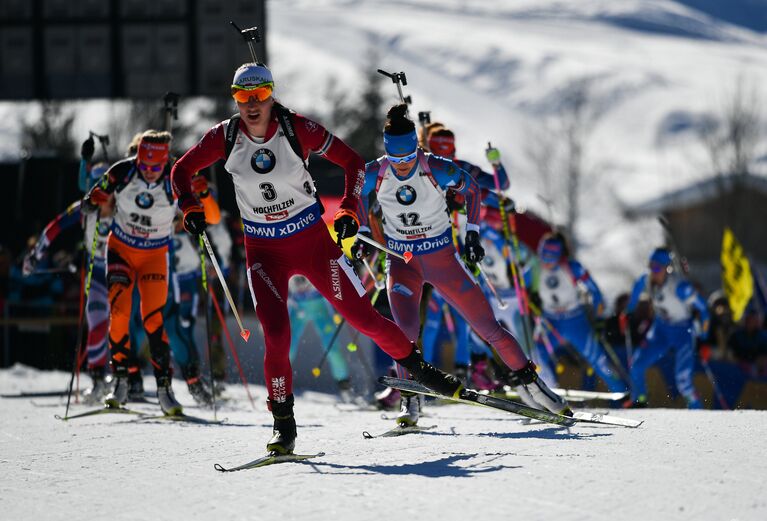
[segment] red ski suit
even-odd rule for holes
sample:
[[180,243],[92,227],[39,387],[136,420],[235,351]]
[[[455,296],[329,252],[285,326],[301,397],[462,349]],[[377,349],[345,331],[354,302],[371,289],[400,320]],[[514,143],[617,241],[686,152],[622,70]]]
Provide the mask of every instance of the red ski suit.
[[292,371],[289,358],[291,335],[287,303],[289,278],[297,274],[304,275],[352,326],[370,338],[394,359],[402,359],[411,353],[413,346],[399,328],[374,310],[349,262],[333,240],[321,219],[313,191],[313,184],[303,164],[310,153],[317,153],[343,168],[345,173],[345,190],[341,208],[358,214],[359,195],[364,175],[364,162],[356,152],[315,122],[294,113],[289,116],[303,153],[300,159],[291,148],[277,120],[276,106],[272,110],[272,118],[263,139],[251,138],[241,121],[236,143],[227,159],[225,134],[230,120],[220,123],[207,132],[173,167],[172,182],[182,210],[195,203],[190,181],[193,174],[219,160],[226,158],[226,170],[232,175],[245,233],[247,274],[258,317],[263,328],[266,346],[264,362],[266,383],[271,402],[284,402],[292,391]]

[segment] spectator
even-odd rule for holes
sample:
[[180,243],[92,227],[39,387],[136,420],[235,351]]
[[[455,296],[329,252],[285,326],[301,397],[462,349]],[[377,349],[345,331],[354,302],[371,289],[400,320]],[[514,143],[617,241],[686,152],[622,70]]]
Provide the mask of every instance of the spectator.
[[742,326],[737,328],[729,337],[728,345],[736,361],[749,376],[767,376],[767,331],[761,328],[762,322],[762,316],[756,308],[750,307],[746,311]]

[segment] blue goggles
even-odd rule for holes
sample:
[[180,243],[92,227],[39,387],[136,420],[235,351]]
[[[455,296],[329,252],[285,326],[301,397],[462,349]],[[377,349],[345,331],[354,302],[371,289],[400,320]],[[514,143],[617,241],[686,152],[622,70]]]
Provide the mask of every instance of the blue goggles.
[[413,160],[417,157],[417,150],[410,154],[403,156],[396,156],[388,155],[386,156],[389,162],[395,164],[405,163],[409,162]]
[[543,263],[552,264],[559,262],[561,258],[563,253],[561,244],[554,242],[548,242],[540,247],[539,255],[540,259]]

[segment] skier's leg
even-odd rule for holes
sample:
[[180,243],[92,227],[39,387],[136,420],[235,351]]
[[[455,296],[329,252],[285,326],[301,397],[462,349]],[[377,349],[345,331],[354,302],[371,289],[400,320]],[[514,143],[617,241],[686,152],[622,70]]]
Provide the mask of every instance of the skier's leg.
[[587,362],[594,370],[599,377],[604,381],[610,392],[622,392],[626,390],[626,386],[611,368],[609,360],[603,346],[599,342],[585,314],[581,314],[566,320],[567,325],[564,329],[568,340],[574,348]]
[[641,346],[634,351],[630,373],[632,382],[631,395],[631,402],[637,404],[647,404],[647,390],[645,378],[646,372],[650,367],[661,359],[669,347],[666,341],[666,337],[663,325],[657,321],[654,321],[645,338],[645,346]]
[[504,376],[510,385],[514,386],[521,397],[528,405],[542,407],[557,413],[570,413],[567,403],[549,389],[547,385],[537,375],[534,364],[525,355],[516,339],[495,319],[491,308],[479,286],[463,265],[454,251],[444,249],[427,255],[428,259],[424,261],[426,278],[442,293],[445,298],[466,320],[469,325],[485,340],[492,346],[513,373]]
[[108,294],[106,284],[106,274],[104,266],[93,266],[91,285],[86,306],[86,319],[88,327],[88,334],[86,342],[87,357],[89,370],[99,368],[103,370],[106,364],[108,351],[107,342],[107,334],[109,326],[109,315]]
[[86,318],[88,329],[86,341],[86,349],[88,364],[88,371],[93,381],[92,387],[84,392],[84,399],[90,403],[100,402],[108,392],[105,376],[106,364],[109,352],[107,338],[109,323],[109,314],[108,295],[106,284],[105,265],[100,263],[93,266],[92,273],[91,285],[86,304]]
[[[418,333],[418,301],[416,296],[413,316],[405,317],[409,330],[404,332],[374,310],[359,280],[343,253],[333,241],[326,227],[315,226],[304,234],[299,244],[293,247],[299,252],[312,251],[312,257],[300,268],[316,288],[356,330],[369,337],[379,346],[410,372],[416,380],[440,393],[452,396],[460,391],[462,386],[456,378],[440,371],[424,361],[420,353],[409,339],[416,340]],[[399,288],[392,280],[392,273],[397,271],[395,263],[404,266],[404,262],[393,258],[388,281],[390,288],[389,295],[393,313],[399,312],[400,308],[392,301],[392,297],[403,297],[412,290]],[[418,263],[416,257],[410,263]],[[416,289],[420,292],[420,283]]]
[[188,374],[189,354],[189,347],[186,343],[183,335],[180,317],[180,307],[181,293],[178,280],[175,274],[171,274],[169,282],[168,296],[163,313],[163,323],[168,337],[171,350],[173,354],[173,358],[181,370],[182,376],[186,379]]
[[263,329],[265,347],[264,368],[268,397],[267,403],[273,417],[273,435],[267,444],[267,451],[285,454],[293,451],[297,434],[293,408],[294,398],[292,391],[292,372],[290,360],[291,326],[287,303],[288,295],[288,282],[292,274],[289,266],[276,250],[278,243],[271,248],[268,242],[259,247],[259,242],[246,240],[247,279],[257,316]]
[[694,348],[695,340],[691,327],[679,327],[675,326],[673,331],[672,340],[675,350],[675,381],[677,389],[681,395],[685,397],[689,409],[699,409],[703,407],[693,382],[693,378],[695,350]]
[[163,247],[147,250],[136,250],[131,254],[138,258],[137,280],[141,301],[141,311],[144,327],[149,343],[151,358],[158,389],[157,394],[161,409],[167,415],[171,416],[181,414],[183,409],[180,403],[176,400],[171,386],[173,370],[171,363],[171,355],[168,337],[163,324],[163,312],[168,296],[168,247]]
[[110,315],[109,334],[110,355],[112,370],[115,375],[113,391],[106,397],[105,403],[111,407],[120,407],[128,401],[128,364],[131,346],[129,331],[133,291],[135,276],[135,269],[122,250],[122,244],[111,235],[108,240],[107,261],[107,273],[106,277],[108,291]]
[[306,310],[305,301],[296,302],[289,306],[289,321],[291,328],[291,341],[289,351],[289,358],[291,363],[295,360],[300,342],[307,325],[311,319],[308,315]]
[[[181,370],[189,391],[196,402],[202,405],[211,405],[213,401],[211,388],[201,377],[201,368],[200,351],[194,336],[197,312],[199,308],[199,274],[188,274],[182,277],[173,277],[174,293],[176,294],[177,308],[175,324],[166,324],[166,328],[170,341],[170,345],[175,359]],[[172,333],[175,327],[176,332],[175,336],[179,346],[174,345],[174,337]],[[211,387],[214,382],[210,382]]]
[[470,328],[467,323],[459,313],[454,308],[449,308],[449,311],[453,320],[455,329],[456,341],[454,360],[455,367],[468,367],[470,360],[469,333]]
[[463,316],[467,323],[486,341],[496,350],[508,367],[515,371],[524,368],[528,361],[518,342],[495,318],[492,310],[484,294],[476,281],[464,267],[454,250],[445,249],[423,256],[429,258],[424,262],[426,279],[438,289],[448,303]]
[[435,345],[442,325],[443,313],[443,309],[442,305],[444,301],[437,291],[432,291],[427,308],[422,337],[422,351],[424,359],[433,364],[435,360]]

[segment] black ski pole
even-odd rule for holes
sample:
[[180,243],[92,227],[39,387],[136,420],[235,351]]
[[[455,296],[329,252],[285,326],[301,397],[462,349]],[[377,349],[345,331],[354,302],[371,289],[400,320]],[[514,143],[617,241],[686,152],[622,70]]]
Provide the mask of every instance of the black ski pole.
[[[78,328],[74,359],[71,376],[67,393],[67,402],[65,412],[64,419],[68,419],[68,412],[70,405],[73,386],[74,384],[75,374],[79,368],[80,357],[80,353],[82,349],[84,320],[87,306],[93,271],[94,257],[98,241],[99,216],[97,215],[95,222],[94,235],[91,245],[88,266],[87,277],[81,276],[81,302],[82,302],[78,324]],[[84,276],[85,271],[85,254],[81,262],[81,269]]]
[[211,343],[210,310],[210,295],[208,290],[207,269],[205,259],[203,240],[201,234],[198,238],[198,249],[200,257],[201,271],[201,278],[202,290],[204,294],[204,308],[206,331],[206,343],[210,382],[211,388],[212,404],[215,422],[217,419],[216,394],[213,373],[213,365]]

